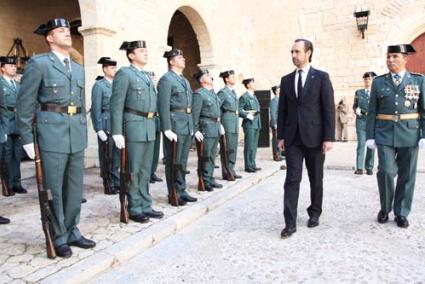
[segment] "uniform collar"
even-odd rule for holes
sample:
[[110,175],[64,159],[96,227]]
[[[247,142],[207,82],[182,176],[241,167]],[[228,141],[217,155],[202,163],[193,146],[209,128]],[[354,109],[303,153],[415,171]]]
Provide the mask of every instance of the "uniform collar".
[[132,66],[137,70],[141,72],[144,71],[142,69],[137,66],[133,64],[130,65]]
[[63,64],[65,64],[64,61],[64,59],[68,59],[69,63],[71,63],[71,60],[69,56],[66,56],[58,52],[52,50],[52,54],[53,53],[58,57],[59,61]]
[[402,80],[406,72],[406,70],[404,70],[398,73],[395,73],[391,72],[391,76],[393,79],[396,74],[400,76],[400,80]]

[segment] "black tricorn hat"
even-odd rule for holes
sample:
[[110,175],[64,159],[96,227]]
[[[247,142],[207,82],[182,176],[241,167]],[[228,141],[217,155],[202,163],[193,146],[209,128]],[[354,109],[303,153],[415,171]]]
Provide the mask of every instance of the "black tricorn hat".
[[276,85],[271,88],[273,93],[275,94],[277,89],[281,86],[278,85]]
[[193,74],[193,78],[194,78],[199,81],[199,80],[203,75],[208,74],[209,74],[209,73],[208,69],[199,69],[198,72],[197,72]]
[[377,76],[377,74],[375,72],[371,71],[364,73],[363,78],[363,79],[367,78],[372,77],[372,78]]
[[0,63],[5,64],[11,64],[16,65],[17,58],[14,56],[1,56],[0,59]]
[[415,53],[416,51],[412,45],[408,44],[401,44],[397,45],[394,45],[388,46],[387,53],[402,53],[404,54]]
[[183,55],[183,51],[182,50],[173,48],[172,50],[164,52],[164,53],[163,57],[166,58],[170,59],[179,55]]
[[249,79],[244,79],[242,82],[242,84],[246,85],[245,86],[251,82],[252,81],[254,81],[254,78],[247,78]]
[[112,60],[110,57],[101,57],[98,61],[97,63],[100,64],[108,66],[115,66],[117,65],[117,61]]
[[234,75],[235,74],[234,70],[226,70],[228,71],[221,72],[219,75],[219,77],[224,78],[226,78],[230,76],[230,75]]
[[45,24],[41,24],[34,32],[36,34],[46,36],[48,33],[50,31],[57,28],[62,27],[70,28],[70,25],[68,21],[64,18],[57,18],[50,20]]
[[136,41],[129,41],[131,42],[125,41],[123,42],[119,49],[122,50],[132,50],[138,48],[146,48],[146,42],[143,40],[140,40]]
[[100,75],[95,78],[96,82],[98,80],[100,80],[104,78],[104,76],[100,76]]

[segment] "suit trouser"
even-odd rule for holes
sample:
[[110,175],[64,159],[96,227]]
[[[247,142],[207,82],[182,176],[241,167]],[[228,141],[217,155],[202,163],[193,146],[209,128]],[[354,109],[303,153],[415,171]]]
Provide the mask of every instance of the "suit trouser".
[[[175,185],[178,196],[187,196],[186,187],[186,172],[187,163],[189,152],[192,142],[192,135],[177,135],[177,149],[176,158],[175,181]],[[172,169],[171,142],[163,135],[163,148],[165,163],[165,171],[168,191],[169,195],[172,188]]]
[[[226,143],[227,141],[228,158],[230,170],[234,176],[236,174],[235,167],[236,162],[237,158],[237,150],[239,133],[230,133],[226,131],[225,133]],[[225,170],[226,169],[224,161],[224,157],[221,156],[221,167],[223,179],[227,174]]]
[[365,118],[364,120],[357,119],[356,122],[357,144],[357,148],[356,153],[357,153],[356,160],[356,169],[362,169],[366,168],[366,170],[372,170],[374,165],[374,157],[375,151],[371,149],[367,148],[366,151],[366,160],[364,154],[366,146],[366,122]]
[[298,200],[303,167],[303,160],[305,159],[306,166],[308,173],[310,184],[310,196],[311,204],[307,209],[308,215],[311,217],[319,217],[322,211],[323,189],[323,166],[325,158],[321,147],[313,148],[309,148],[302,145],[291,145],[286,147],[286,155],[287,171],[284,186],[284,215],[286,226],[291,228],[296,227],[297,211]]
[[258,144],[259,134],[260,129],[246,128],[244,128],[244,155],[245,169],[255,169],[256,167],[256,156]]
[[6,142],[4,146],[5,147],[4,151],[5,156],[4,159],[6,164],[8,180],[7,181],[8,186],[10,189],[22,186],[21,185],[21,173],[20,168],[22,153],[22,147],[19,135],[15,134],[9,134]]
[[211,185],[214,179],[214,175],[213,177],[215,166],[215,159],[217,152],[219,137],[204,137],[204,150],[202,154],[203,165],[202,170],[204,182],[206,187],[212,186]]
[[[117,147],[116,149],[112,136],[108,136],[109,155],[110,159],[109,164],[109,171],[111,178],[112,182],[112,186],[117,187],[121,186],[120,185],[120,176],[119,172],[120,162],[120,151]],[[100,173],[103,178],[103,166],[104,158],[103,143],[98,137],[98,150],[100,169]]]
[[51,152],[42,150],[40,151],[45,187],[46,189],[50,189],[52,194],[52,211],[53,216],[52,221],[54,236],[54,243],[56,247],[79,239],[81,235],[77,227],[80,219],[81,203],[82,199],[84,168],[84,150],[74,153],[67,154],[63,153]]
[[[418,147],[406,147],[396,148],[389,146],[377,144],[379,162],[377,176],[380,198],[381,210],[385,213],[389,213],[393,206],[394,215],[407,217],[411,210],[411,206],[413,197],[416,177],[418,151]],[[398,175],[396,185],[394,193],[394,178]]]
[[133,216],[143,213],[152,211],[152,199],[149,190],[149,183],[150,179],[152,162],[154,145],[155,141],[149,141],[147,142],[127,142],[127,157],[129,165],[129,170],[131,174],[131,179],[129,183],[128,202],[128,206],[129,214]]
[[159,160],[160,148],[161,136],[161,132],[157,131],[155,137],[155,141],[153,153],[153,158],[152,162],[151,175],[155,173],[156,172]]

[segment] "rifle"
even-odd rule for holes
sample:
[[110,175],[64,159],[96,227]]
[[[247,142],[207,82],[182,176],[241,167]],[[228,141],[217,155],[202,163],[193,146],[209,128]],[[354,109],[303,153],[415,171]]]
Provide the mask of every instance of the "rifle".
[[128,171],[128,165],[127,158],[126,149],[125,147],[121,149],[120,171],[120,190],[119,194],[120,206],[120,222],[124,223],[128,223],[129,221],[128,205],[127,198],[127,191],[128,183],[131,179],[131,175]]
[[2,187],[2,192],[3,196],[7,196],[5,197],[11,196],[7,183],[7,178],[5,160],[5,154],[4,147],[1,147],[1,151],[2,151],[1,155],[0,168],[0,176]]
[[203,175],[203,164],[204,158],[203,160],[204,143],[203,141],[199,141],[195,139],[196,140],[196,144],[198,160],[197,174],[198,176],[198,190],[201,191],[205,191],[205,185]]
[[104,194],[108,195],[112,194],[111,177],[110,172],[110,159],[109,152],[110,154],[109,147],[109,133],[105,131],[106,135],[107,133],[108,139],[102,142],[101,141],[103,155],[102,168],[102,174],[104,189]]
[[[279,152],[276,148],[275,146],[277,145],[272,145],[273,157],[274,161],[280,161],[281,159],[279,153]],[[275,140],[277,144],[277,130],[274,128],[272,128],[272,138],[274,142]]]
[[173,140],[171,142],[171,155],[172,159],[171,172],[171,187],[169,199],[170,203],[174,206],[178,206],[179,205],[177,195],[176,183],[177,173],[179,167],[176,163],[177,151],[177,142]]
[[53,218],[51,210],[52,202],[52,197],[50,189],[44,189],[44,183],[43,172],[42,168],[40,152],[38,141],[37,126],[37,118],[35,115],[33,125],[34,148],[35,154],[35,167],[37,186],[40,208],[42,228],[45,236],[47,257],[53,260],[56,256],[56,253],[53,242],[53,227],[51,221],[52,217]]
[[227,145],[227,141],[224,133],[223,135],[220,135],[220,154],[223,159],[224,163],[224,169],[226,172],[227,180],[230,181],[234,181],[235,179],[232,172],[230,168],[229,159],[229,153]]

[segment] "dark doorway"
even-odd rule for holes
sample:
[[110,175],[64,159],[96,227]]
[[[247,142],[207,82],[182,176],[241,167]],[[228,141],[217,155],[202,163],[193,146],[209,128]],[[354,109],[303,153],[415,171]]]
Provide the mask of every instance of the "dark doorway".
[[270,90],[256,90],[255,92],[255,96],[256,96],[260,104],[261,118],[261,123],[262,127],[260,131],[258,143],[258,147],[270,147],[269,120],[270,122],[269,114],[270,94]]

